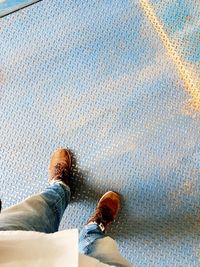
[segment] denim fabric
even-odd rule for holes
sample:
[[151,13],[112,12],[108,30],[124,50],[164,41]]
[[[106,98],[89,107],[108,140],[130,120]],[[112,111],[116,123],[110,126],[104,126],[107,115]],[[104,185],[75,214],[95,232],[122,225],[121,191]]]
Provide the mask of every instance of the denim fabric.
[[79,243],[79,249],[80,253],[93,257],[106,264],[117,267],[131,267],[131,265],[124,259],[120,253],[116,243],[112,238],[108,237],[107,238],[98,225],[94,223],[94,224],[85,225],[80,234]]
[[87,255],[88,255],[93,252],[94,248],[94,242],[98,239],[102,238],[105,236],[103,232],[101,230],[98,225],[94,223],[94,224],[85,225],[81,232],[80,231],[79,245],[79,249],[80,253]]
[[35,231],[48,233],[52,233],[57,231],[63,214],[69,202],[70,198],[70,191],[69,187],[56,182],[48,187],[45,191],[40,194],[35,195],[26,199],[22,202],[7,209],[3,210],[0,216],[0,230],[18,230]]

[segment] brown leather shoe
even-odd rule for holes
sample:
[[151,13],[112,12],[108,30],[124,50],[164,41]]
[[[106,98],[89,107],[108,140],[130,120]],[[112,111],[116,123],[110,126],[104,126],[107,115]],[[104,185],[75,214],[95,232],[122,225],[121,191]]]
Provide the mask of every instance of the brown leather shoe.
[[68,149],[64,149],[60,148],[62,149],[57,149],[52,156],[50,161],[49,168],[49,183],[53,182],[51,181],[54,180],[60,180],[64,183],[69,186],[69,177],[72,164],[72,160],[71,153]]
[[97,223],[100,227],[103,232],[106,230],[107,230],[108,226],[113,222],[117,215],[119,211],[121,202],[120,200],[120,196],[118,193],[111,191],[106,192],[101,198],[98,203],[95,211],[91,218],[87,223],[87,224],[92,223]]

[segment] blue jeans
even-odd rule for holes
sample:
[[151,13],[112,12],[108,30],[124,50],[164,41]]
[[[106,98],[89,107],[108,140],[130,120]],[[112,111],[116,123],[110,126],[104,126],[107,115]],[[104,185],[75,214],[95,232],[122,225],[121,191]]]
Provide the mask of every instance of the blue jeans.
[[[70,188],[58,182],[56,182],[51,185],[43,192],[41,194],[35,195],[26,199],[22,202],[2,211],[0,215],[0,231],[11,230],[16,230],[35,231],[49,233],[53,233],[57,231],[64,212],[70,200]],[[83,229],[80,234],[80,239],[79,243],[80,249],[80,253],[91,256],[105,263],[121,267],[130,266],[126,260],[121,256],[117,248],[116,243],[113,239],[106,237],[97,224],[91,224],[83,227]]]

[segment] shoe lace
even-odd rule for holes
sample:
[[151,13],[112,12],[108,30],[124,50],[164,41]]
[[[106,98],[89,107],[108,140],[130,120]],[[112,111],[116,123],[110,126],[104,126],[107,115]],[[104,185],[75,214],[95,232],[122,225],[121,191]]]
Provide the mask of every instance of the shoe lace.
[[68,169],[66,168],[64,168],[63,164],[59,163],[57,163],[55,167],[55,176],[57,176],[61,178],[68,177],[69,176]]
[[104,226],[105,227],[111,222],[114,220],[112,213],[109,207],[107,206],[103,206],[101,207],[97,207],[96,211],[95,212],[89,221],[90,222],[94,221],[98,224],[102,223]]

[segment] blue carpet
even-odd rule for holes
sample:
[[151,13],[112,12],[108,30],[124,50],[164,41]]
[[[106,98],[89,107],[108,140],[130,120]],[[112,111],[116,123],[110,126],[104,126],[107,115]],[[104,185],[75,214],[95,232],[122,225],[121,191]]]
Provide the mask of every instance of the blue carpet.
[[121,253],[135,266],[187,266],[199,266],[200,249],[199,245],[200,201],[200,141],[200,126],[199,113],[200,109],[199,74],[199,1],[158,1],[71,1],[45,0],[1,19],[0,53],[1,117],[1,166],[0,195],[3,201],[3,209],[34,193],[43,190],[47,185],[49,157],[57,147],[70,147],[74,152],[77,161],[73,171],[74,189],[73,199],[63,217],[61,229],[76,227],[80,229],[91,215],[99,197],[107,190],[114,190],[123,194],[123,206],[119,217],[111,228],[109,234],[117,240]]

